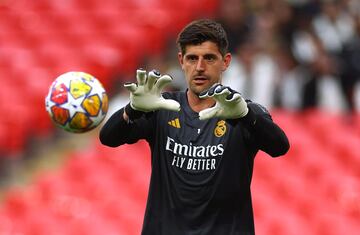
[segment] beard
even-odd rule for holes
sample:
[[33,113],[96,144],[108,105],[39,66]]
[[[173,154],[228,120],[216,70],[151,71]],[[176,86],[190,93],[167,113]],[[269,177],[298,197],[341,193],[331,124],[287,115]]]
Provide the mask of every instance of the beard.
[[189,88],[190,91],[198,96],[203,92],[209,89],[215,82],[207,82],[203,85],[197,85],[193,83],[190,83]]
[[203,92],[209,89],[213,84],[221,82],[221,77],[217,79],[215,77],[211,76],[208,75],[202,72],[199,72],[194,75],[188,81],[188,87],[190,91],[194,94],[198,96]]

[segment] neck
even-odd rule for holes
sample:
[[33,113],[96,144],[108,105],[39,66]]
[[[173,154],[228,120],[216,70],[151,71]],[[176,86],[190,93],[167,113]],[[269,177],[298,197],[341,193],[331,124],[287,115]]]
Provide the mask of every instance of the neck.
[[211,98],[201,99],[195,94],[189,90],[187,92],[187,100],[188,98],[189,105],[193,111],[198,112],[199,112],[204,109],[208,108],[214,105],[215,103],[215,101]]

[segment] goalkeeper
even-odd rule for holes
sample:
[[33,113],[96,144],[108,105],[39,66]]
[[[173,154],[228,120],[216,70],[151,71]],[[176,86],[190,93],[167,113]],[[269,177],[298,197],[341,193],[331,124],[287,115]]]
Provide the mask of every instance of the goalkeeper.
[[152,168],[149,192],[142,231],[142,235],[236,235],[248,235],[255,234],[250,188],[255,156],[260,149],[273,157],[284,155],[289,149],[288,139],[280,127],[273,122],[269,113],[265,108],[255,102],[245,101],[241,94],[221,84],[221,76],[230,64],[231,56],[227,49],[228,45],[226,33],[220,24],[211,20],[198,20],[192,22],[183,29],[178,36],[177,42],[179,47],[178,60],[187,80],[188,90],[181,92],[161,92],[173,79],[156,71],[147,72],[141,68],[136,72],[137,82],[124,84],[130,94],[130,103],[113,114],[100,131],[100,140],[105,145],[113,147],[134,143],[144,138],[150,145]]

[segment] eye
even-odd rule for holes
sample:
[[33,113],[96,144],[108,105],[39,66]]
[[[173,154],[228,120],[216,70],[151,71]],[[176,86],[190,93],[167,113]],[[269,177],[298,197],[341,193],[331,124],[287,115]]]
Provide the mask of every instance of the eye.
[[197,61],[198,59],[199,58],[195,55],[188,55],[186,58],[187,61],[192,62],[192,63]]
[[210,62],[214,62],[217,58],[217,56],[212,54],[207,54],[209,55],[205,55],[204,58],[206,61]]

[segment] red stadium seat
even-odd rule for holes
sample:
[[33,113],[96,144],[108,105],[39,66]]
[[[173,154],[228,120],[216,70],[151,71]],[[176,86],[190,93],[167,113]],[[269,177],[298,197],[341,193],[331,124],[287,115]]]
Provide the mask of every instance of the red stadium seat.
[[[167,36],[173,35],[194,15],[193,11],[201,10],[205,15],[215,11],[217,1],[211,0],[205,0],[195,3],[188,1],[170,1],[156,0],[152,1],[151,6],[136,2],[107,0],[101,2],[77,0],[59,3],[43,0],[32,2],[20,0],[10,4],[6,3],[2,4],[0,10],[0,52],[7,60],[0,60],[0,66],[14,74],[19,86],[17,93],[31,94],[33,107],[38,107],[29,114],[25,112],[21,114],[28,115],[38,114],[33,121],[39,125],[20,125],[26,129],[17,128],[20,134],[16,135],[17,142],[13,142],[14,149],[22,150],[28,138],[27,132],[36,135],[43,136],[49,134],[51,127],[43,108],[43,99],[48,83],[58,75],[68,71],[80,70],[88,72],[99,78],[107,89],[111,88],[115,80],[133,73],[142,57],[147,55],[161,53],[166,45]],[[27,119],[33,119],[30,115]],[[25,135],[21,139],[19,135]]]

